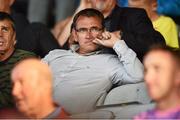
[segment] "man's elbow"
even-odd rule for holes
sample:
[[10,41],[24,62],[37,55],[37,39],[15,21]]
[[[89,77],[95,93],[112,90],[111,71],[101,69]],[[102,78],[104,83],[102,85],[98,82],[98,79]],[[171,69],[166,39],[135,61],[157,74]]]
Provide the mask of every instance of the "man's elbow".
[[144,77],[143,72],[138,74],[137,74],[134,76],[129,77],[129,79],[125,81],[125,84],[132,84],[142,82]]

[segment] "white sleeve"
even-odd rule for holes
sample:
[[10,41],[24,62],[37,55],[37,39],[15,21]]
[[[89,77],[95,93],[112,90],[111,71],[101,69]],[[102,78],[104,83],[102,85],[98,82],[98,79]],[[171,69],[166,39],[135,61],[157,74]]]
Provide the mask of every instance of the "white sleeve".
[[[144,71],[143,65],[137,57],[136,53],[131,49],[128,47],[124,41],[125,40],[118,40],[113,47],[114,50],[118,56],[118,58],[121,64],[122,65],[118,67],[111,72],[111,78],[114,84],[120,84],[135,83],[139,82],[143,80],[143,69]],[[123,67],[123,69],[121,68],[119,67]]]

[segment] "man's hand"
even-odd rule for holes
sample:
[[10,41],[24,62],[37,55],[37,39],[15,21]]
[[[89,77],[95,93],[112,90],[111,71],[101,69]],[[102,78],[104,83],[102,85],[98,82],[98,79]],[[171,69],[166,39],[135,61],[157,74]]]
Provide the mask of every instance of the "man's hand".
[[112,48],[116,42],[117,41],[121,39],[120,32],[121,31],[111,32],[113,33],[105,31],[106,32],[102,33],[102,36],[97,36],[99,37],[92,41],[95,43],[106,47]]

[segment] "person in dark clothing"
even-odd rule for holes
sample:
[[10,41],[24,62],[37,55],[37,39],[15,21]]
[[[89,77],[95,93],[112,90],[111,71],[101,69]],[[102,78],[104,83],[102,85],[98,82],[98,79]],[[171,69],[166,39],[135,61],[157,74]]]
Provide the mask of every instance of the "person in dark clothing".
[[142,60],[149,47],[154,44],[159,44],[157,43],[165,44],[165,41],[162,35],[158,32],[154,30],[151,22],[146,13],[143,9],[129,8],[121,8],[117,6],[116,5],[112,12],[106,19],[105,24],[110,23],[109,25],[106,25],[108,31],[115,31],[119,30],[122,31],[122,39],[126,42],[128,46],[136,52],[139,59]]
[[0,0],[0,11],[3,12],[9,13],[11,15],[15,22],[15,25],[17,33],[16,37],[17,41],[16,48],[36,53],[37,56],[44,57],[50,51],[55,49],[60,48],[57,41],[53,36],[50,31],[46,28],[46,26],[40,23],[29,23],[29,22],[26,17],[25,18],[22,14],[18,13],[11,9],[11,7],[15,1],[16,0]]
[[46,26],[44,24],[38,23],[30,23],[25,29],[23,33],[18,41],[18,43],[16,47],[20,49],[27,50],[25,51],[30,51],[35,53],[42,58],[43,57],[47,54],[49,53],[49,51],[56,49],[60,49],[60,47],[57,41]]
[[[165,41],[162,35],[158,32],[154,30],[152,24],[145,11],[145,10],[138,8],[124,8],[117,6],[117,2],[114,0],[102,0],[104,1],[90,0],[88,1],[82,0],[77,12],[81,10],[89,7],[97,9],[102,12],[105,17],[105,26],[108,31],[113,32],[120,32],[121,34],[121,39],[123,39],[129,47],[137,53],[138,58],[142,61],[144,55],[148,49],[151,45],[159,43],[160,44],[165,44]],[[65,26],[58,38],[58,41],[61,46],[64,46],[70,34],[70,27],[72,23],[72,19],[70,19],[68,23]]]

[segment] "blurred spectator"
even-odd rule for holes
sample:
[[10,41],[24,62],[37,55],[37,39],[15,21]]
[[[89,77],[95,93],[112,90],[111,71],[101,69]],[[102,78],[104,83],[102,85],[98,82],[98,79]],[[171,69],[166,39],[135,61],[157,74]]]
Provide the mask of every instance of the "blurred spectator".
[[[53,9],[55,13],[55,22],[57,22],[63,20],[68,17],[72,15],[74,10],[76,9],[77,4],[79,0],[53,0],[55,1],[49,0],[29,0],[28,14],[28,18],[30,21],[31,22],[39,22],[43,23],[47,25],[48,21],[48,17],[49,11],[50,9]],[[55,2],[53,7],[51,8],[52,2]]]
[[[164,39],[159,32],[158,32],[154,30],[151,22],[143,9],[133,8],[125,8],[119,7],[117,6],[117,2],[114,0],[88,0],[90,1],[85,0],[81,0],[81,3],[75,13],[83,9],[88,8],[94,8],[102,12],[105,17],[105,24],[106,30],[113,32],[111,31],[117,31],[122,34],[122,38],[130,48],[134,50],[136,52],[139,59],[142,60],[143,57],[145,53],[152,44],[160,43],[163,44],[165,43]],[[70,34],[70,30],[72,21],[72,17],[65,25],[63,30],[59,32],[58,41],[61,46],[65,46],[63,45],[69,42],[66,42]]]
[[150,97],[156,102],[156,108],[153,109],[143,113],[142,113],[134,118],[137,120],[152,119],[180,119],[180,49],[176,50],[172,48],[168,47],[158,47],[156,46],[149,51],[145,57],[144,62],[145,69],[144,76],[145,82],[147,86]]
[[58,106],[53,102],[52,95],[52,77],[51,72],[47,65],[39,60],[35,59],[27,59],[17,64],[13,70],[11,75],[13,86],[12,94],[13,94],[16,104],[16,106],[20,112],[22,112],[26,117],[39,119],[40,118],[48,119],[59,118],[63,118],[67,117],[67,113],[61,108],[63,107]]
[[178,40],[178,35],[177,28],[175,23],[171,18],[166,16],[160,15],[157,13],[157,0],[128,0],[129,6],[130,7],[144,8],[146,11],[153,24],[154,28],[155,29],[161,33],[165,39],[167,45],[173,47],[177,48],[179,47]]
[[15,49],[16,39],[15,23],[9,14],[2,12],[0,12],[0,108],[8,107],[12,107],[14,105],[11,93],[11,88],[12,88],[10,80],[10,72],[16,63],[25,58],[35,56],[34,54],[23,50],[17,49]]

